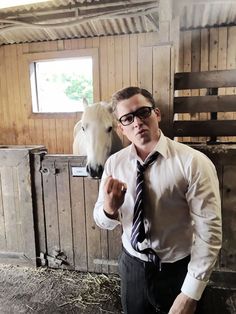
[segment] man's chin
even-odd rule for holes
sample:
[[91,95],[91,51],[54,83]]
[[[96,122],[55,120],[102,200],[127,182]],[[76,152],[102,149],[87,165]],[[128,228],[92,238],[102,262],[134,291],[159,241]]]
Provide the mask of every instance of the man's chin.
[[148,143],[150,141],[150,137],[148,136],[146,135],[148,134],[142,133],[141,134],[137,134],[136,139],[137,142],[143,144]]

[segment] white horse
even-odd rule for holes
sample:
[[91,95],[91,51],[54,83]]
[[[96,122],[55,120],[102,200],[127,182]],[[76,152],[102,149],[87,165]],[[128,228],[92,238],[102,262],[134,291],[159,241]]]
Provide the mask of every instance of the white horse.
[[101,178],[105,162],[109,156],[119,150],[123,147],[122,142],[116,131],[116,120],[110,104],[104,102],[100,102],[89,106],[88,103],[85,99],[83,102],[84,106],[84,111],[81,120],[77,122],[74,128],[73,155],[78,155],[87,156],[87,162],[86,169],[89,175],[93,178]]

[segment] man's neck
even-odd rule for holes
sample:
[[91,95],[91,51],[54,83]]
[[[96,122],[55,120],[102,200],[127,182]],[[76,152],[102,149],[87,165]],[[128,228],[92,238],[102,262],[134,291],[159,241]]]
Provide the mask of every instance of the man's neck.
[[161,134],[161,133],[159,130],[157,138],[153,140],[148,143],[146,143],[142,145],[141,144],[137,146],[135,144],[137,155],[144,161],[147,157],[155,148],[160,138]]
[[136,146],[137,155],[144,161],[151,152],[153,151],[157,144],[157,142],[151,142],[149,143],[138,147]]

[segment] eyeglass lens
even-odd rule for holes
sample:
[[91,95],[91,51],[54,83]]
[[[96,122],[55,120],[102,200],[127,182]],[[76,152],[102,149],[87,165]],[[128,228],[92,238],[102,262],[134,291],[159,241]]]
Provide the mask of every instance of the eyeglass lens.
[[119,120],[123,125],[127,125],[131,124],[134,120],[135,115],[136,116],[140,118],[140,119],[144,119],[150,116],[151,112],[151,110],[154,108],[147,106],[143,107],[142,107],[135,111],[131,113],[129,113],[121,117]]

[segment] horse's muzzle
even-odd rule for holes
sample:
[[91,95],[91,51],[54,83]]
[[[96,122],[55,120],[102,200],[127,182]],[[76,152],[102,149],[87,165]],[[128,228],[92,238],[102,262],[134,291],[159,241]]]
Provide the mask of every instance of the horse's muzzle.
[[103,171],[103,166],[101,165],[97,165],[95,168],[91,166],[88,164],[86,167],[87,172],[91,178],[92,177],[94,179],[100,179],[102,175]]

